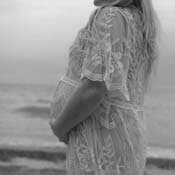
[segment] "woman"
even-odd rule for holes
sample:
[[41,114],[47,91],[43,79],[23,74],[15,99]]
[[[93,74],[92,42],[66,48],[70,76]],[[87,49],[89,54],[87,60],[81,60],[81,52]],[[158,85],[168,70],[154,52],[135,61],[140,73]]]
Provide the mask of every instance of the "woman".
[[150,0],[95,0],[94,4],[99,7],[93,11],[86,26],[79,31],[74,43],[70,48],[69,61],[67,69],[56,90],[51,108],[51,115],[55,117],[50,120],[51,127],[54,133],[59,139],[67,144],[67,159],[66,164],[69,175],[143,175],[146,159],[146,149],[145,126],[144,111],[143,107],[144,101],[144,96],[147,91],[154,65],[157,59],[157,51],[156,38],[157,34],[156,21],[156,16]]

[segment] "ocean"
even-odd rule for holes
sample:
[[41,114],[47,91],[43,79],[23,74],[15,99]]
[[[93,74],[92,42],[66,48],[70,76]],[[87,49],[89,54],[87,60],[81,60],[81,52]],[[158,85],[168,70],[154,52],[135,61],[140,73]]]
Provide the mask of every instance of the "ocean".
[[[61,142],[52,134],[49,124],[49,112],[50,102],[52,98],[56,85],[32,84],[27,84],[1,83],[0,86],[0,146],[28,146],[45,147],[66,146]],[[148,144],[149,144],[148,150],[148,154],[152,156],[171,157],[175,158],[175,92],[175,88],[170,88],[162,87],[160,88],[154,88],[145,98],[145,111],[146,119]]]

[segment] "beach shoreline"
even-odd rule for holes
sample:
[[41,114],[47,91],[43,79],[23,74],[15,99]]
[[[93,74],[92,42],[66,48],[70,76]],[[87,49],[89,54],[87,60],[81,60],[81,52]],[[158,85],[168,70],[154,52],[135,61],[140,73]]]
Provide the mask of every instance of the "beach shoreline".
[[[65,167],[66,153],[67,147],[60,147],[62,146],[54,147],[23,147],[15,146],[17,147],[11,146],[0,146],[0,174],[3,175],[38,175],[42,174],[43,175],[47,174],[52,175],[61,175],[66,174],[66,165]],[[151,158],[151,156],[147,157],[146,169],[145,170],[145,175],[174,175],[175,173],[175,159],[162,157],[156,157],[154,154]]]

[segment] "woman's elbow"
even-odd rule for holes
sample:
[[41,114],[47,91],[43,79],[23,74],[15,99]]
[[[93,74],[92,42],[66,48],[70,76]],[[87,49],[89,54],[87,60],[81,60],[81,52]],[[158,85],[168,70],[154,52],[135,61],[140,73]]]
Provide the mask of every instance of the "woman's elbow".
[[107,92],[106,86],[104,82],[100,81],[102,82],[98,81],[92,81],[87,79],[86,81],[87,81],[86,83],[88,84],[84,90],[84,91],[83,95],[85,99],[87,98],[91,98],[91,97],[95,99],[100,99],[98,100],[102,99]]
[[95,87],[93,88],[94,94],[95,97],[99,99],[102,99],[105,95],[107,93],[106,88],[104,85],[99,85],[101,86]]

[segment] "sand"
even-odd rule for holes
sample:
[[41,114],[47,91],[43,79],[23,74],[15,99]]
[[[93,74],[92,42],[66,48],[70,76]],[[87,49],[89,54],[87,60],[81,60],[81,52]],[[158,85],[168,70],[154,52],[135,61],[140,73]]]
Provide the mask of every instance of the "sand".
[[[0,166],[0,175],[65,175],[67,174],[65,170],[61,169],[50,168],[46,167],[47,168],[42,167],[38,168],[31,167],[31,164],[30,167],[20,166]],[[144,175],[175,175],[175,170],[171,170],[161,169],[154,167],[147,167],[147,168]]]
[[[58,148],[44,148],[40,149],[36,148],[16,147],[18,148],[10,147],[0,147],[0,175],[65,175],[67,174],[65,168],[65,153],[66,149],[64,148],[56,147]],[[159,159],[155,159],[148,157],[147,165],[145,170],[145,174],[143,175],[175,175],[175,169],[174,160]]]

